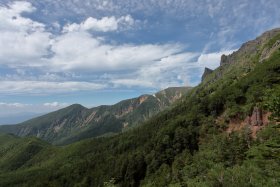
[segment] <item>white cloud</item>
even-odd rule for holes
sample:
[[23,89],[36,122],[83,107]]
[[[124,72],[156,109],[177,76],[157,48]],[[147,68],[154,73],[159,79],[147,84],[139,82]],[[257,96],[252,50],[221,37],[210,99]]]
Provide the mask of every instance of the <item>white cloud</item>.
[[120,79],[112,80],[112,82],[114,85],[114,86],[118,88],[119,87],[143,87],[152,88],[154,87],[153,82],[152,82],[148,80],[140,80],[139,78],[133,79]]
[[93,31],[106,32],[119,30],[118,29],[120,25],[128,26],[132,26],[134,23],[134,19],[129,15],[125,15],[127,16],[122,16],[119,18],[114,17],[116,16],[108,17],[102,17],[101,19],[97,19],[92,17],[87,18],[86,20],[79,24],[75,23],[64,26],[63,31],[64,32],[83,31]]
[[88,82],[75,82],[71,81],[65,82],[54,82],[34,81],[0,81],[0,93],[9,93],[14,94],[21,93],[38,94],[38,93],[42,94],[59,93],[57,92],[64,93],[85,90],[97,90],[107,87],[105,86],[107,85]]
[[44,103],[43,106],[55,108],[60,107],[64,107],[68,105],[67,103],[66,103],[52,102],[50,103]]
[[172,86],[180,86],[189,85],[188,80],[186,69],[193,68],[191,67],[197,66],[194,59],[199,55],[196,53],[179,53],[181,54],[176,54],[161,58],[148,65],[140,67],[137,71],[130,75],[125,78],[119,78],[113,79],[112,83],[117,87],[125,86],[128,87],[139,87],[154,88],[158,88],[163,89]]
[[177,53],[183,50],[183,46],[176,44],[154,45],[150,44],[142,45],[129,45],[125,44],[121,45],[116,45],[104,44],[102,41],[92,37],[89,33],[85,32],[71,32],[58,37],[56,39],[51,48],[55,55],[50,61],[55,69],[62,70],[86,70],[94,72],[107,71],[115,71],[132,69],[136,69],[141,66],[153,63],[157,60]]
[[[89,67],[95,68],[97,63],[102,64],[105,60],[107,65],[110,60],[110,58],[107,52],[112,52],[112,56],[118,56],[115,54],[117,50],[110,51],[113,47],[115,50],[118,46],[103,45],[100,40],[91,36],[87,31],[101,31],[105,32],[109,31],[113,31],[124,25],[131,26],[134,22],[133,18],[129,15],[117,18],[113,17],[104,17],[99,20],[94,18],[90,17],[80,24],[75,23],[64,27],[64,31],[68,32],[56,36],[45,30],[45,25],[22,16],[22,12],[31,12],[35,10],[29,2],[15,2],[6,7],[0,7],[0,59],[0,63],[12,67],[44,67],[52,65],[63,65],[66,63],[69,68],[79,69],[79,65],[83,67],[84,63],[87,69]],[[51,54],[55,54],[53,58],[50,58]],[[122,51],[123,53],[125,51],[121,45]],[[73,33],[69,31],[77,31]],[[69,63],[67,61],[71,59]]]
[[108,71],[118,71],[123,70],[136,69],[144,65],[150,64],[159,59],[181,52],[183,47],[177,44],[146,44],[142,45],[124,44],[116,44],[118,45],[107,44],[97,37],[93,37],[88,31],[91,30],[108,31],[115,30],[123,24],[132,25],[134,22],[133,18],[129,15],[117,18],[113,17],[104,17],[99,20],[91,17],[79,24],[74,23],[63,28],[65,32],[55,36],[45,30],[44,25],[27,18],[20,16],[23,11],[35,11],[30,3],[17,2],[9,7],[0,7],[0,15],[3,14],[0,18],[0,22],[9,22],[10,26],[4,27],[6,30],[0,35],[0,62],[8,66],[17,68],[33,66],[58,72],[65,71],[70,71],[85,70],[93,72]]
[[[132,87],[137,87],[158,88],[163,89],[172,86],[193,86],[199,83],[202,74],[205,67],[216,69],[220,63],[221,55],[225,54],[226,55],[230,54],[235,50],[223,50],[225,51],[210,53],[203,54],[193,53],[182,53],[170,56],[163,58],[156,62],[151,65],[144,66],[134,73],[135,74],[130,75],[130,79],[126,78],[115,79],[111,82],[117,87],[125,86]],[[195,81],[190,81],[191,78],[195,79]]]
[[50,39],[50,34],[44,31],[44,25],[38,22],[36,22],[28,18],[22,17],[20,13],[27,12],[31,12],[35,10],[30,3],[26,2],[15,2],[6,7],[0,7],[0,50],[0,63],[21,66],[26,66],[26,64],[33,65],[39,65],[40,58],[48,54],[48,50]]
[[195,58],[196,58],[198,54],[196,53],[179,53],[181,54],[176,54],[168,56],[159,60],[159,61],[150,66],[145,66],[138,71],[137,73],[141,80],[145,80],[153,83],[153,88],[161,88],[161,89],[172,86],[177,86],[181,85],[182,86],[188,84],[187,78],[187,74],[186,69],[193,67],[195,64]]
[[29,104],[17,103],[10,103],[0,102],[0,107],[16,108],[22,108],[27,106],[31,106]]
[[[177,53],[183,50],[182,46],[178,44],[146,44],[142,45],[124,44],[113,45],[104,43],[101,39],[92,36],[88,31],[92,30],[99,31],[111,31],[116,30],[124,25],[130,26],[134,24],[134,19],[129,15],[117,18],[113,17],[104,17],[99,20],[91,17],[79,24],[71,24],[64,28],[65,32],[55,36],[45,30],[45,25],[22,16],[21,13],[26,12],[31,12],[35,10],[30,3],[24,2],[16,2],[7,7],[0,7],[0,23],[3,23],[0,31],[4,31],[0,37],[0,61],[7,66],[15,69],[18,75],[7,75],[2,78],[0,90],[1,93],[49,93],[101,89],[107,87],[106,83],[99,84],[90,82],[84,82],[67,80],[63,82],[46,81],[38,80],[32,75],[30,80],[23,80],[28,77],[26,70],[30,67],[37,67],[42,71],[46,71],[49,80],[57,80],[57,76],[48,76],[54,74],[47,71],[58,72],[73,72],[80,71],[105,73],[104,72],[137,71],[144,66],[152,66],[159,60]],[[47,76],[38,75],[37,79]],[[128,87],[132,84],[126,81]]]
[[35,10],[35,6],[34,8],[31,3],[24,1],[15,1],[15,2],[9,5],[8,5],[13,12],[14,10],[14,12],[19,14],[23,12],[33,12]]

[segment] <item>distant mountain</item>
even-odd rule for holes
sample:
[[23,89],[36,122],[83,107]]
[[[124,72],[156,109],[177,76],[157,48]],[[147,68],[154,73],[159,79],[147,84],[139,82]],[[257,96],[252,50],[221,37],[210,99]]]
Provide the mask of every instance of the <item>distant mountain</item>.
[[168,88],[153,95],[143,95],[139,97],[122,101],[114,105],[108,106],[105,105],[89,109],[77,104],[72,105],[66,108],[47,114],[16,125],[10,125],[0,126],[0,132],[12,133],[19,136],[35,136],[54,144],[66,144],[90,137],[107,136],[118,133],[135,126],[145,121],[168,107],[192,89],[188,87],[171,87],[173,88]]
[[17,113],[15,114],[0,116],[0,125],[15,124],[23,122],[42,115],[44,114],[32,113]]

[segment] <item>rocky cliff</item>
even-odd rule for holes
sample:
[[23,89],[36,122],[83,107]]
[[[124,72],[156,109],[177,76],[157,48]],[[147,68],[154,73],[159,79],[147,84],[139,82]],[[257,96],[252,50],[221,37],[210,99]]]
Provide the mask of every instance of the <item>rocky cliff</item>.
[[204,70],[204,72],[202,76],[201,81],[204,81],[206,77],[212,73],[214,71],[206,67]]

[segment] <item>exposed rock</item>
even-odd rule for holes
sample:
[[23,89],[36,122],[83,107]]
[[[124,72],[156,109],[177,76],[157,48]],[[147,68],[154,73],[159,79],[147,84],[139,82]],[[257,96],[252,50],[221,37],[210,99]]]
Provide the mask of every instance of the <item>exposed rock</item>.
[[206,67],[205,68],[204,72],[201,79],[202,82],[209,74],[210,74],[214,71],[213,70]]
[[67,121],[67,119],[64,119],[62,123],[58,124],[53,127],[54,133],[58,133],[63,127],[66,123]]
[[95,117],[95,116],[97,112],[95,111],[93,111],[85,120],[82,124],[82,126],[88,125]]
[[252,114],[250,118],[250,124],[254,126],[259,126],[263,125],[262,116],[262,110],[260,108],[256,107],[255,107]]
[[[231,133],[235,131],[240,131],[245,128],[246,128],[250,129],[251,135],[254,138],[256,138],[257,132],[267,125],[269,124],[269,116],[272,114],[268,112],[265,112],[261,109],[258,107],[254,107],[254,109],[251,115],[246,117],[245,120],[235,119],[236,118],[230,119],[230,121],[228,127],[226,131],[227,133]],[[222,117],[221,117],[218,122],[220,122],[222,121]]]
[[254,107],[254,109],[250,117],[249,115],[245,120],[246,123],[251,126],[264,126],[268,124],[269,122],[268,117],[270,114],[271,113],[264,112],[261,108],[257,107]]
[[133,111],[137,108],[139,104],[135,106],[133,104],[129,106],[128,107],[123,109],[123,110],[117,112],[119,113],[115,114],[115,116],[117,119],[122,117],[126,115],[127,114],[131,113]]
[[221,61],[220,63],[221,67],[222,65],[231,63],[231,55],[226,56],[224,53],[221,57]]
[[148,96],[146,95],[142,96],[140,96],[139,100],[139,104],[141,104],[148,99]]
[[275,51],[280,49],[280,40],[277,40],[271,48],[265,47],[267,48],[264,48],[260,57],[259,62],[261,63],[265,60],[269,58]]

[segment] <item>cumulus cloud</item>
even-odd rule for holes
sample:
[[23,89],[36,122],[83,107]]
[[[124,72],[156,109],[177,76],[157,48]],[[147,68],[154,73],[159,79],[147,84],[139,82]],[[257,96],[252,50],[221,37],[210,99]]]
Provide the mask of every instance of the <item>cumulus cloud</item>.
[[64,107],[68,105],[67,103],[66,103],[52,102],[50,103],[44,103],[43,106],[55,108],[60,107]]
[[136,69],[141,66],[153,63],[154,61],[162,58],[182,51],[183,46],[176,44],[154,45],[153,44],[139,45],[130,45],[126,44],[118,45],[113,45],[105,44],[101,41],[96,38],[93,38],[89,33],[83,32],[77,32],[73,33],[68,33],[56,38],[55,42],[53,43],[52,50],[56,55],[50,60],[55,69],[72,70],[89,70],[94,72],[103,71],[117,71],[125,69]]
[[125,15],[127,16],[122,16],[119,18],[114,17],[116,16],[108,17],[102,17],[101,19],[97,19],[92,17],[87,18],[86,20],[79,24],[75,23],[64,26],[63,31],[64,32],[84,31],[96,31],[103,32],[116,31],[121,26],[132,26],[134,23],[134,19],[129,15]]
[[24,17],[21,14],[25,12],[31,12],[35,10],[30,3],[26,2],[15,2],[5,7],[0,7],[0,33],[1,31],[0,40],[0,63],[7,65],[7,64],[12,65],[22,66],[31,65],[38,65],[38,61],[44,56],[48,54],[48,50],[50,39],[50,33],[46,32],[43,24]]
[[0,45],[1,50],[0,55],[1,62],[8,66],[19,67],[28,67],[33,66],[42,67],[56,71],[87,70],[95,72],[100,71],[117,71],[125,69],[136,69],[140,66],[152,63],[156,60],[178,53],[184,48],[180,45],[176,44],[145,44],[141,45],[125,44],[118,44],[114,45],[105,43],[102,39],[92,36],[88,31],[92,30],[103,31],[112,31],[118,29],[119,25],[124,24],[132,25],[134,22],[133,18],[129,15],[117,18],[113,17],[104,17],[99,20],[91,17],[79,24],[71,24],[64,27],[64,32],[58,35],[53,35],[45,30],[45,25],[24,17],[20,14],[26,11],[35,11],[29,2],[16,2],[8,7],[0,7],[0,15],[3,14],[0,18],[0,22],[9,22],[10,26],[5,26],[5,30],[0,37],[1,42]]

